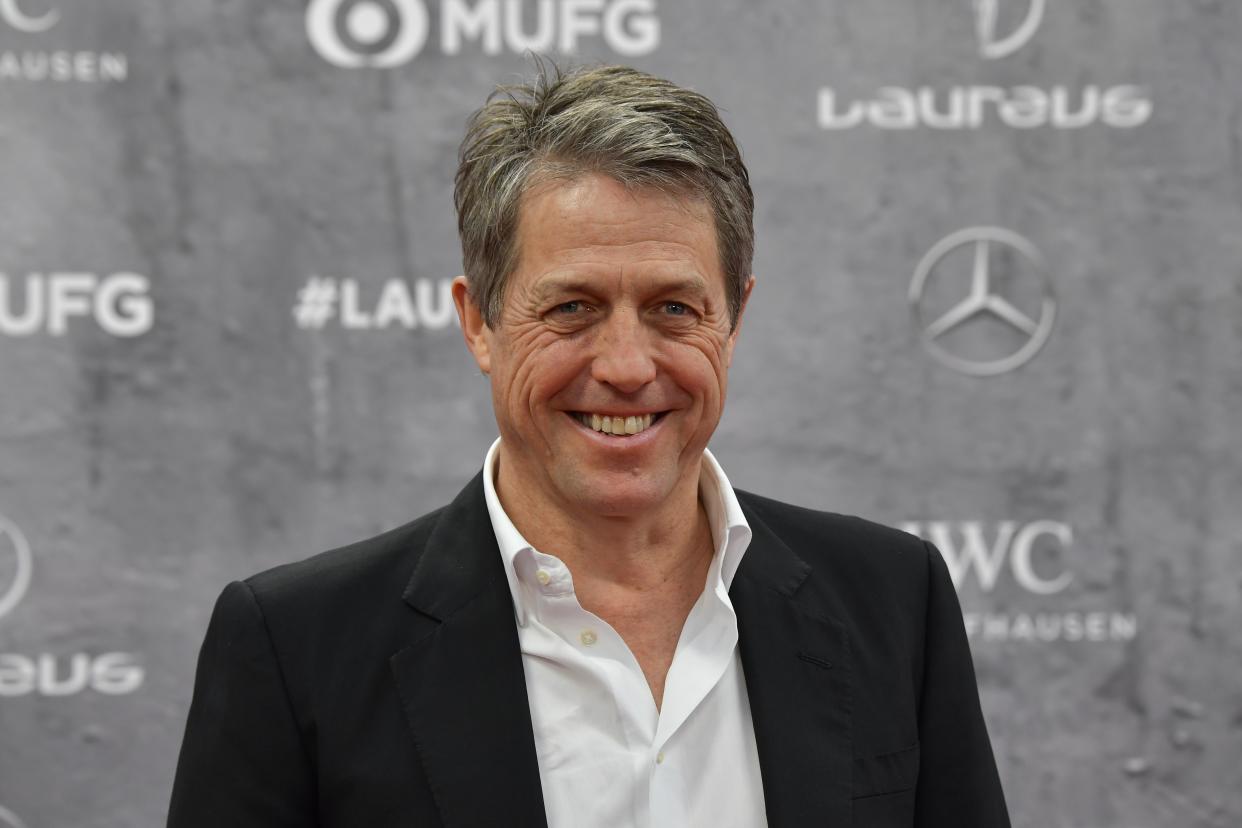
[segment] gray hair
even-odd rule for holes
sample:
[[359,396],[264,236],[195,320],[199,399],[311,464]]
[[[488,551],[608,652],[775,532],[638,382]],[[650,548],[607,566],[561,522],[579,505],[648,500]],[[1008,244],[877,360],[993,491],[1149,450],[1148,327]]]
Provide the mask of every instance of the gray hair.
[[597,171],[632,187],[654,187],[707,202],[713,215],[731,325],[736,325],[753,258],[753,196],[740,151],[712,102],[702,95],[646,73],[625,66],[603,66],[563,72],[553,65],[551,73],[538,60],[534,83],[498,87],[471,119],[460,149],[454,196],[469,294],[488,325],[494,328],[501,317],[506,282],[518,261],[517,239],[518,211],[523,194],[536,182]]

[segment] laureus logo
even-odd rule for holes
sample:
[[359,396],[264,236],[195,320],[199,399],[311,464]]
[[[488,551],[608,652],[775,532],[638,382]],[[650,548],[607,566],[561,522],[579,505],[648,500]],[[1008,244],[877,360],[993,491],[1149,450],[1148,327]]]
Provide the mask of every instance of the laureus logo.
[[[96,655],[83,652],[66,655],[43,652],[34,654],[0,652],[0,698],[33,695],[52,697],[70,696],[90,690],[106,695],[124,695],[136,691],[144,682],[145,672],[136,653],[107,652]],[[0,619],[12,611],[24,597],[31,582],[32,556],[30,544],[15,523],[0,515]],[[0,807],[0,828],[8,828],[4,820],[20,828],[21,824],[14,815]]]
[[1007,35],[998,34],[999,22],[1002,0],[973,0],[976,18],[976,31],[978,39],[980,55],[987,59],[997,59],[1006,57],[1016,52],[1029,42],[1040,26],[1046,7],[1046,0],[1029,0],[1025,19]]
[[[992,125],[1021,130],[1046,128],[1070,130],[1098,126],[1129,130],[1149,122],[1154,109],[1145,86],[1132,83],[1055,84],[1046,88],[1030,81],[1004,85],[971,81],[946,87],[886,85],[862,96],[845,94],[833,86],[823,86],[818,93],[817,120],[822,129],[835,131],[866,127],[890,130],[912,130],[922,128],[941,130],[981,129]],[[1047,8],[1047,0],[973,0],[978,53],[987,61],[1008,57],[1024,47],[1039,30]],[[1024,8],[1025,16],[1019,21],[1010,19]]]
[[56,25],[60,18],[59,11],[53,8],[47,10],[40,14],[32,14],[25,11],[19,4],[19,0],[0,0],[0,18],[9,26],[20,31],[31,33],[36,33],[46,31]]

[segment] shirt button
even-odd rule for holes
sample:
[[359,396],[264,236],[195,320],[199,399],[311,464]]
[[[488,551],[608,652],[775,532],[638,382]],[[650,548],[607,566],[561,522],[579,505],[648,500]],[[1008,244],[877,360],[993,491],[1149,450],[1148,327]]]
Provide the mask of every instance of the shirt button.
[[592,630],[588,629],[581,632],[580,639],[583,645],[588,646],[594,645],[598,641],[597,634]]
[[657,753],[656,760],[656,764],[662,764],[664,760],[665,756],[662,751]]
[[536,579],[540,584],[545,586],[549,584],[551,577],[550,573],[543,569],[541,569],[536,572]]

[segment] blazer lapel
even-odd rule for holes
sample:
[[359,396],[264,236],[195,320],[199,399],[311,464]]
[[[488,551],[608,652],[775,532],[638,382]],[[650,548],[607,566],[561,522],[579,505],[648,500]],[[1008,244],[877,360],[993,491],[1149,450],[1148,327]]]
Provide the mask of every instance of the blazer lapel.
[[403,595],[412,609],[414,642],[390,658],[405,714],[445,826],[501,825],[514,826],[547,826],[513,604],[487,511],[480,474],[440,516]]
[[774,827],[807,825],[846,826],[851,824],[852,759],[851,670],[848,636],[844,625],[820,614],[818,608],[801,606],[799,592],[812,568],[787,547],[750,509],[743,508],[752,530],[752,539],[729,592],[738,617],[740,653],[753,720],[769,825]]

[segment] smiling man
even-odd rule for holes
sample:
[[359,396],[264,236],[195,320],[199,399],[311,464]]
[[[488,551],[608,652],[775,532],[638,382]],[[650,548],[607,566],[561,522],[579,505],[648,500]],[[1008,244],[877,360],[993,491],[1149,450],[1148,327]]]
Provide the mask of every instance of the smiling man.
[[604,66],[504,89],[475,114],[462,147],[455,194],[466,273],[453,286],[466,343],[489,380],[499,433],[478,475],[451,504],[387,534],[230,584],[219,600],[205,640],[170,810],[169,826],[808,826],[1004,828],[1008,818],[982,716],[957,599],[939,552],[916,538],[860,520],[802,509],[735,490],[706,447],[723,411],[728,371],[752,287],[753,199],[741,155],[713,105],[703,96],[630,68]]

